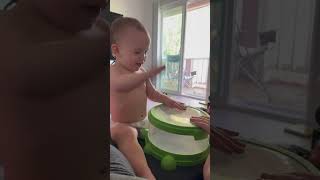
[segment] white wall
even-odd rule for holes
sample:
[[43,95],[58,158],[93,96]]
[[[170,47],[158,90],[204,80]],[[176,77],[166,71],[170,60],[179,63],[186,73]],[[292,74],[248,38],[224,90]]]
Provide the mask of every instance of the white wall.
[[[111,12],[113,12],[121,14],[128,17],[133,17],[138,19],[146,28],[148,30],[151,37],[152,39],[153,21],[153,0],[111,0],[110,3],[110,8]],[[144,65],[145,68],[149,69],[152,65],[152,44],[151,42],[149,52],[148,52],[146,61]]]

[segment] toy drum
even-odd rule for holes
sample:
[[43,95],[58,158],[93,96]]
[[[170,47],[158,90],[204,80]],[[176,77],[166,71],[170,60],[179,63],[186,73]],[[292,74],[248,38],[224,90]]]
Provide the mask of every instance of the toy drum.
[[211,167],[212,171],[211,175],[213,179],[224,180],[255,180],[259,178],[262,173],[279,174],[297,172],[307,173],[311,173],[316,175],[320,174],[318,169],[309,162],[303,158],[297,155],[282,148],[272,146],[253,141],[244,141],[247,145],[245,154],[235,155],[229,155],[218,151],[214,151],[214,155],[213,162],[211,162]]
[[205,112],[196,108],[188,107],[182,111],[176,110],[163,105],[158,105],[151,109],[148,114],[149,122],[149,129],[144,134],[146,143],[144,149],[145,153],[149,154],[157,159],[161,160],[161,167],[165,170],[175,170],[177,166],[192,166],[204,162],[209,152],[209,137],[207,133],[201,129],[195,126],[190,122],[190,118],[194,116],[210,116]]

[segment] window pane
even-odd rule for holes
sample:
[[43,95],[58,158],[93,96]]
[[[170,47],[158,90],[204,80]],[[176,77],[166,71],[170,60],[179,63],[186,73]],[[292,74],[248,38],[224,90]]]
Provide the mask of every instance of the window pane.
[[209,1],[195,1],[191,2],[193,3],[188,3],[187,7],[186,20],[185,42],[184,59],[183,73],[182,84],[182,94],[188,95],[201,98],[206,99],[206,91],[207,87],[209,62],[210,46],[210,6]]
[[161,31],[162,45],[161,50],[162,48],[162,55],[161,64],[166,65],[166,69],[164,73],[161,74],[160,88],[163,90],[167,90],[175,92],[178,92],[179,88],[179,82],[180,66],[181,56],[180,52],[181,46],[182,12],[182,7],[175,7],[175,8],[164,10],[162,12],[162,27]]

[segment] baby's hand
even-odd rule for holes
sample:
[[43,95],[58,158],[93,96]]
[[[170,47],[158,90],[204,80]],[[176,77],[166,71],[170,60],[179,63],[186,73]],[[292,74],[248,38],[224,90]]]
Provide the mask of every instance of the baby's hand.
[[171,108],[175,108],[181,110],[186,110],[186,107],[184,103],[178,102],[171,99],[168,99],[164,104],[169,107]]
[[152,77],[158,74],[164,70],[165,68],[165,66],[159,66],[161,67],[157,67],[152,69],[148,71],[147,70],[148,77]]

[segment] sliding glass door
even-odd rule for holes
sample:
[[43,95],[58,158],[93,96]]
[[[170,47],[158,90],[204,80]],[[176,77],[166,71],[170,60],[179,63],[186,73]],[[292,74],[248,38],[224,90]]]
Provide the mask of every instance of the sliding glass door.
[[208,81],[209,67],[210,43],[210,4],[209,0],[183,0],[181,1],[172,1],[160,5],[159,31],[160,49],[160,65],[166,65],[166,71],[160,75],[160,81],[159,85],[161,90],[172,94],[188,96],[206,100],[209,93],[209,85]]
[[161,41],[161,53],[160,64],[166,66],[165,72],[161,74],[160,79],[160,88],[164,91],[170,92],[172,93],[176,93],[180,92],[181,76],[180,77],[182,66],[182,60],[183,38],[183,34],[184,8],[185,10],[183,3],[176,3],[165,6],[161,8],[161,37],[160,35]]

